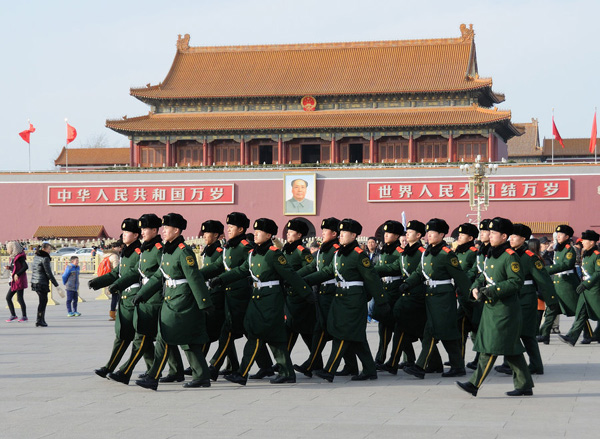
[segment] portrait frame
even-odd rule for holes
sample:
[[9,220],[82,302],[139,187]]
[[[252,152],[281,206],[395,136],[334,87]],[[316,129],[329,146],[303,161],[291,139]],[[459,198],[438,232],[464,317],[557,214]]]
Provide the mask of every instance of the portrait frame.
[[[283,178],[283,214],[293,216],[316,215],[316,173],[284,173]],[[296,180],[302,180],[306,183],[305,192],[305,197],[300,202],[294,197],[292,185]],[[301,187],[293,190],[297,193],[295,194],[301,193]]]

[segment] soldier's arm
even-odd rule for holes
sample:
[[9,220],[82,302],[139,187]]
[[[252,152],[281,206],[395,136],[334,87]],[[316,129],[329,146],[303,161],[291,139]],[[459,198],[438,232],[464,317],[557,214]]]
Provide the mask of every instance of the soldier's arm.
[[116,270],[112,270],[112,271],[104,275],[95,278],[90,280],[89,285],[92,289],[96,290],[110,285],[116,281],[119,277],[120,265]]
[[471,283],[465,271],[461,267],[458,258],[454,252],[450,251],[447,255],[447,268],[448,272],[453,279],[458,290],[459,297],[466,300],[470,295],[470,289]]
[[222,274],[225,270],[223,263],[223,252],[220,257],[216,262],[203,266],[200,270],[200,272],[205,279],[211,279]]
[[149,279],[148,282],[139,289],[136,295],[140,297],[144,301],[150,299],[153,295],[162,290],[163,284],[163,279],[162,272],[158,268],[154,273]]
[[311,264],[314,260],[315,259],[309,249],[304,248],[301,253],[301,266],[302,268]]
[[421,264],[419,263],[417,267],[413,273],[411,273],[409,277],[405,279],[405,283],[407,284],[409,288],[411,288],[423,283],[425,277],[423,276]]
[[277,274],[288,284],[289,284],[293,293],[298,295],[306,299],[312,296],[312,290],[299,274],[290,267],[284,255],[278,251],[270,251],[268,256],[273,267]]
[[363,253],[359,254],[358,269],[359,273],[363,280],[364,288],[368,295],[372,297],[376,304],[387,303],[384,292],[382,283],[380,277],[374,269],[367,255]]
[[532,253],[532,255],[528,254],[529,260],[532,266],[530,272],[536,285],[538,290],[540,290],[542,297],[545,297],[549,295],[556,295],[555,290],[553,282],[544,265],[543,261]]
[[403,275],[402,266],[402,254],[396,250],[394,254],[398,257],[391,263],[387,264],[382,264],[380,263],[374,266],[375,272],[381,277],[388,276]]
[[502,281],[497,282],[494,286],[490,286],[490,292],[486,295],[494,301],[501,300],[516,294],[521,290],[524,280],[523,270],[521,269],[520,258],[514,251],[510,256],[507,263],[502,267],[505,273],[506,279]]
[[548,267],[548,272],[551,274],[559,273],[563,271],[574,269],[576,261],[576,255],[574,250],[571,246],[564,255],[564,256],[559,263],[556,263]]
[[309,285],[316,285],[331,279],[335,279],[335,273],[333,265],[335,264],[333,258],[329,265],[321,268],[320,270],[308,275],[303,276],[304,281]]
[[224,284],[229,284],[239,280],[247,278],[250,274],[248,260],[246,259],[243,264],[228,271],[221,273],[218,277],[222,280]]
[[122,291],[128,287],[140,281],[140,275],[138,271],[134,271],[130,270],[127,273],[116,280],[111,285],[116,286],[119,291]]
[[188,281],[188,284],[200,309],[204,309],[213,306],[211,298],[203,276],[199,271],[195,255],[192,250],[186,247],[180,254],[179,260],[180,266],[185,277]]
[[317,258],[313,258],[313,259],[310,263],[306,264],[298,270],[297,271],[298,275],[302,277],[315,272],[317,271]]
[[593,273],[588,273],[590,276],[590,278],[582,282],[586,289],[589,289],[596,285],[600,282],[600,254],[595,254],[596,258],[593,267],[595,268],[594,269]]

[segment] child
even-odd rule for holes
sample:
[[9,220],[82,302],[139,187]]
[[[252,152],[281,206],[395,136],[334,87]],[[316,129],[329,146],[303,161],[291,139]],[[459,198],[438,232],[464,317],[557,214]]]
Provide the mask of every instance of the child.
[[77,256],[72,256],[62,276],[63,283],[67,292],[67,302],[66,304],[69,317],[76,317],[81,316],[81,313],[77,312],[79,277],[80,267],[78,266],[79,260]]

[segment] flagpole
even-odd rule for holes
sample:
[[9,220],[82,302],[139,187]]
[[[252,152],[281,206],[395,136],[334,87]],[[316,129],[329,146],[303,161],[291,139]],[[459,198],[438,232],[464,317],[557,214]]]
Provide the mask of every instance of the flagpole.
[[[553,133],[552,140],[552,165],[554,165],[554,135]],[[553,127],[554,125],[554,118],[553,120],[554,114],[554,108],[552,108],[552,115]]]
[[[65,148],[65,170],[67,174],[68,172],[68,140],[67,141],[66,139]],[[68,139],[68,120],[69,119],[65,118],[65,122],[67,126],[67,139]]]
[[[28,161],[29,173],[31,173],[31,147],[30,140],[31,136],[30,136],[28,144]],[[30,121],[28,118],[28,122],[29,126],[31,126]]]
[[[595,159],[594,163],[597,164],[597,144],[595,143],[594,147],[594,151]],[[597,108],[596,106],[595,108],[595,113],[594,120],[596,120]]]

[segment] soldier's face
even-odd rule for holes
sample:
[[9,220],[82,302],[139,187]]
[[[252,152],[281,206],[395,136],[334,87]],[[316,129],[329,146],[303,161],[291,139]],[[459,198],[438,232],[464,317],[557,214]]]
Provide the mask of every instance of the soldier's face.
[[388,232],[385,232],[384,235],[384,242],[387,244],[392,243],[398,240],[399,239],[399,235]]
[[326,229],[322,229],[322,234],[323,242],[327,242],[332,240],[336,238],[338,233],[332,230],[328,229],[324,228]]
[[301,234],[296,231],[288,229],[286,235],[286,240],[289,242],[294,242],[302,238],[302,234]]
[[306,190],[307,188],[306,183],[302,180],[295,180],[292,185],[292,192],[293,198],[297,200],[298,201],[303,201],[306,195]]
[[356,238],[356,234],[352,232],[342,230],[340,233],[339,240],[341,245],[346,245],[352,243]]
[[122,232],[123,236],[122,240],[125,245],[128,245],[132,243],[139,238],[139,234],[128,231],[124,231]]
[[420,240],[421,236],[419,233],[414,230],[410,229],[406,230],[406,238],[409,244],[411,245],[415,243],[419,240]]
[[155,238],[158,234],[158,229],[156,228],[142,228],[141,230],[141,234],[143,241],[147,242]]
[[459,233],[457,241],[458,245],[464,244],[469,242],[473,240],[473,237],[467,234],[461,233]]
[[427,233],[427,239],[429,244],[432,245],[437,245],[441,243],[445,235],[445,234],[430,230]]
[[593,248],[596,244],[596,242],[594,241],[589,240],[585,239],[581,239],[583,240],[581,241],[583,249],[587,251]]
[[512,234],[509,238],[511,248],[516,249],[520,248],[522,246],[526,239],[523,237],[518,235]]
[[244,231],[244,229],[228,223],[227,228],[227,233],[228,239],[231,239],[242,234]]
[[172,226],[163,226],[162,234],[163,240],[167,242],[171,242],[178,237],[180,233],[180,229]]
[[217,241],[219,235],[217,233],[209,232],[204,232],[203,237],[207,246],[211,245]]
[[491,246],[496,247],[505,243],[506,242],[508,237],[507,234],[504,234],[497,231],[491,231],[489,232],[490,244]]
[[565,242],[569,239],[569,236],[562,232],[557,232],[556,238],[558,243],[561,244]]
[[257,245],[259,245],[267,241],[267,240],[271,239],[272,235],[261,230],[255,230],[254,233],[254,240]]
[[479,238],[483,243],[487,243],[490,241],[489,236],[490,233],[489,230],[480,230],[479,234]]

